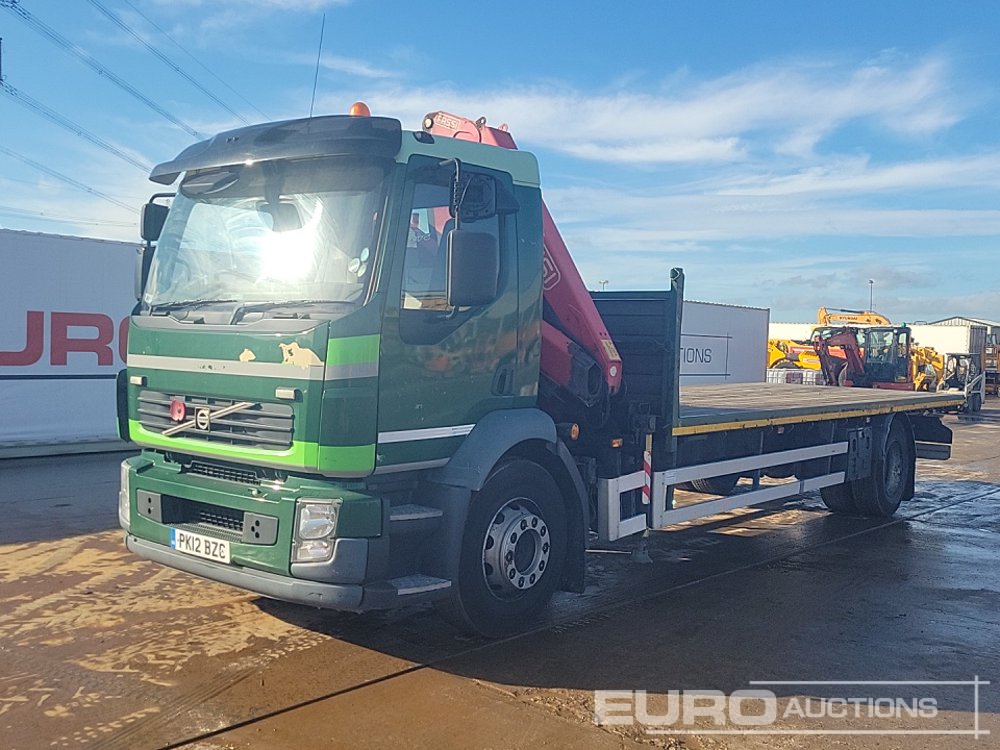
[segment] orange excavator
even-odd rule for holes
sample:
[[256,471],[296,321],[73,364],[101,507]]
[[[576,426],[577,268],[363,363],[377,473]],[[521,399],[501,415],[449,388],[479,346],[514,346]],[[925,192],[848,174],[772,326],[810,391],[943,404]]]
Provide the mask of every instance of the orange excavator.
[[[911,333],[909,327],[875,326],[860,328],[850,326],[818,328],[814,330],[812,342],[820,361],[823,374],[828,385],[861,387],[898,390],[914,390],[910,361]],[[835,356],[833,349],[839,350],[843,356]]]
[[769,340],[768,368],[793,368],[821,370],[828,385],[880,388],[884,389],[933,391],[943,372],[943,358],[932,348],[913,344],[911,330],[906,326],[894,326],[887,317],[875,311],[820,307],[817,313],[817,325],[808,341]]
[[[821,362],[814,349],[811,336],[809,340],[777,339],[770,339],[768,343],[768,352],[767,365],[768,369],[795,369],[822,370]],[[876,311],[820,307],[817,313],[817,324],[821,327],[866,326],[874,325],[891,326],[890,320]],[[835,346],[832,356],[838,357],[842,360],[844,356]],[[813,337],[819,328],[813,330]]]
[[[820,326],[863,326],[868,330],[876,330],[878,336],[884,339],[890,335],[886,329],[892,328],[901,332],[906,331],[909,354],[909,369],[908,380],[913,384],[904,388],[920,391],[934,391],[944,375],[944,358],[933,347],[921,346],[911,340],[908,329],[905,325],[894,327],[889,318],[878,312],[871,310],[857,310],[820,307],[817,314],[817,321]],[[891,375],[894,383],[900,383],[898,374],[884,362],[878,365],[873,364],[874,369],[886,377]],[[862,358],[866,360],[864,344],[862,344]],[[899,386],[882,384],[876,387],[897,387]],[[881,349],[886,349],[887,345],[883,342]],[[902,345],[897,341],[894,345],[898,347]],[[833,356],[840,356],[837,351]],[[815,329],[814,336],[819,329]]]

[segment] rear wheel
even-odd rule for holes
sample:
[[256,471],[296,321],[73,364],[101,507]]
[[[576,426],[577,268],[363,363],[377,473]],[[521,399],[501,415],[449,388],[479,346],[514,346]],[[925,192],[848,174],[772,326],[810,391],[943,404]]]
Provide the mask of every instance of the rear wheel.
[[720,495],[725,496],[731,494],[735,488],[741,475],[733,474],[730,475],[691,480],[689,484],[691,490],[701,493],[713,495]]
[[860,512],[864,515],[878,517],[891,517],[897,510],[904,496],[913,464],[911,452],[914,448],[906,430],[900,422],[893,420],[882,454],[873,462],[871,474],[867,477],[852,482],[852,492]]
[[852,491],[850,484],[846,483],[821,488],[820,492],[823,501],[827,508],[834,513],[855,515],[860,513]]
[[456,593],[448,604],[447,613],[466,628],[491,637],[502,636],[525,629],[546,604],[559,584],[564,563],[566,547],[566,514],[561,493],[553,478],[537,464],[522,458],[500,464],[473,499],[464,531]]
[[970,412],[979,412],[982,408],[982,399],[981,394],[975,393],[970,395],[969,400],[969,408],[968,406]]

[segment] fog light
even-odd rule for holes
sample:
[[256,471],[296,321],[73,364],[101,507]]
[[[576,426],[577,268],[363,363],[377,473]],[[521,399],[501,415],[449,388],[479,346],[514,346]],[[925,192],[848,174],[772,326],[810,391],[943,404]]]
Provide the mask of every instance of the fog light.
[[319,562],[328,560],[332,557],[334,542],[329,539],[324,539],[320,540],[311,540],[296,542],[293,546],[293,562]]
[[120,526],[127,531],[130,526],[130,498],[129,475],[130,467],[127,460],[121,463],[120,470],[120,484],[118,514]]
[[297,535],[300,540],[313,540],[322,539],[333,534],[336,528],[338,506],[329,502],[307,501],[299,500],[298,505],[298,512]]

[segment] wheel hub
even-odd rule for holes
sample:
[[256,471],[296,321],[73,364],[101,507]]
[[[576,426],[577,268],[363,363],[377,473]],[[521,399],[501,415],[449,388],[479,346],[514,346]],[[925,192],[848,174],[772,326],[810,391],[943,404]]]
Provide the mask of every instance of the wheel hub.
[[548,564],[551,547],[548,530],[543,518],[529,502],[523,499],[512,499],[500,508],[492,520],[483,543],[483,571],[487,584],[493,593],[502,598],[515,597],[535,586],[541,579]]
[[885,490],[887,494],[894,495],[898,491],[904,480],[904,463],[902,450],[897,443],[890,446],[885,459]]

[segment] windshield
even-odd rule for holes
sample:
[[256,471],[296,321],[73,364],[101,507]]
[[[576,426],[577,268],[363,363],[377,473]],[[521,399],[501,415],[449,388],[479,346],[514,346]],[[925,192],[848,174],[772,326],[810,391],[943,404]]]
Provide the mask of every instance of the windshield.
[[351,303],[363,301],[370,280],[391,161],[368,158],[340,157],[332,158],[250,164],[187,173],[180,185],[156,248],[143,301],[146,309],[183,303],[222,301],[246,303],[309,301]]

